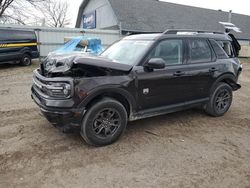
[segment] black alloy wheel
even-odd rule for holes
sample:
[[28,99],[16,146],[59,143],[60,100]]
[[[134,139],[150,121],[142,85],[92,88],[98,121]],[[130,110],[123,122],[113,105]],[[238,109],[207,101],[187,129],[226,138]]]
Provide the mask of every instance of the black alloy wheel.
[[105,138],[113,135],[121,125],[121,117],[119,113],[116,109],[112,108],[105,108],[97,113],[96,117],[94,119],[93,125],[93,129],[97,136],[99,136],[103,138]]
[[216,117],[223,116],[229,109],[231,105],[233,98],[232,87],[226,83],[222,82],[219,82],[214,88],[210,96],[209,102],[207,103],[205,107],[205,111],[210,115]]
[[217,94],[214,102],[215,102],[216,111],[219,113],[221,113],[225,112],[226,109],[230,106],[232,98],[232,96],[229,91],[230,90],[224,89],[220,89]]
[[127,111],[123,105],[118,101],[114,99],[110,98],[103,98],[103,99],[93,104],[88,108],[86,113],[83,118],[81,128],[81,135],[86,142],[91,145],[98,146],[102,146],[111,144],[115,142],[122,134],[126,128],[128,117]]

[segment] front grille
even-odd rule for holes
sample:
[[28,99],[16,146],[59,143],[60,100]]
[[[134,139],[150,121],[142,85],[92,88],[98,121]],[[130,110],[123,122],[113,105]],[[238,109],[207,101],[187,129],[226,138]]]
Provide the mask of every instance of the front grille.
[[47,82],[44,80],[38,77],[37,74],[34,74],[33,77],[33,82],[35,90],[44,97],[48,98],[49,96],[48,92],[47,91]]
[[[73,92],[73,79],[71,78],[48,78],[42,75],[40,69],[38,69],[34,71],[33,78],[33,87],[36,92],[40,95],[45,98],[68,98],[72,96],[73,95],[72,90]],[[63,91],[64,90],[64,86],[61,85],[61,84],[65,85],[66,84],[70,85],[71,91],[67,97],[61,93],[56,93],[56,91],[61,90]],[[56,85],[57,84],[58,84],[60,85]],[[54,91],[53,93],[51,92]]]
[[44,63],[41,63],[40,66],[41,75],[45,76],[43,75],[45,75],[44,67]]

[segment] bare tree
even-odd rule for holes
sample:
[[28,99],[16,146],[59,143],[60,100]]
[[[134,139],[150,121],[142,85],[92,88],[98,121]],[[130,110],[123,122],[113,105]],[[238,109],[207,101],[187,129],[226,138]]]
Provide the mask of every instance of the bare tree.
[[64,0],[0,0],[0,23],[22,24],[23,25],[36,25],[40,24],[45,21],[45,25],[52,27],[64,27],[70,24],[70,20],[68,16],[69,8],[69,4]]
[[32,6],[34,9],[38,3],[43,2],[48,0],[0,0],[0,22],[3,23],[12,23],[25,24],[25,19],[26,21],[29,17],[29,16],[26,9],[28,6]]
[[3,15],[6,10],[14,1],[15,0],[0,0],[0,17],[3,16]]
[[69,5],[66,1],[58,0],[60,1],[54,0],[49,0],[45,2],[40,7],[40,9],[44,16],[46,25],[50,26],[51,27],[64,27],[70,24],[70,20],[68,16],[69,6]]

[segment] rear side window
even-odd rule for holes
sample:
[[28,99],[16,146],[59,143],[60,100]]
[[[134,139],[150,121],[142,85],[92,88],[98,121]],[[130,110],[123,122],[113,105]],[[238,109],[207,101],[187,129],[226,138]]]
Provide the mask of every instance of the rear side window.
[[189,57],[189,63],[196,63],[211,62],[212,60],[212,53],[209,45],[207,41],[208,40],[202,39],[191,39],[189,40],[188,40],[190,52]]
[[217,41],[210,39],[210,42],[213,48],[218,59],[227,59],[228,57],[227,53],[225,51],[222,47]]
[[234,50],[230,41],[217,41],[220,46],[221,46],[228,56],[232,58],[233,57],[235,57],[234,52]]

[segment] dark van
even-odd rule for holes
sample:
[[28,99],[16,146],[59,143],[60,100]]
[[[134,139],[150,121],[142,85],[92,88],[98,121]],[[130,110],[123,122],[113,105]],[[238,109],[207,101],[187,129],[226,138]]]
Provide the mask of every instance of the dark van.
[[28,31],[13,29],[1,29],[0,27],[0,64],[5,62],[8,61],[20,61],[21,66],[22,65],[27,66],[31,64],[31,60],[39,57],[39,54],[37,46],[37,39],[36,35],[34,31]]

